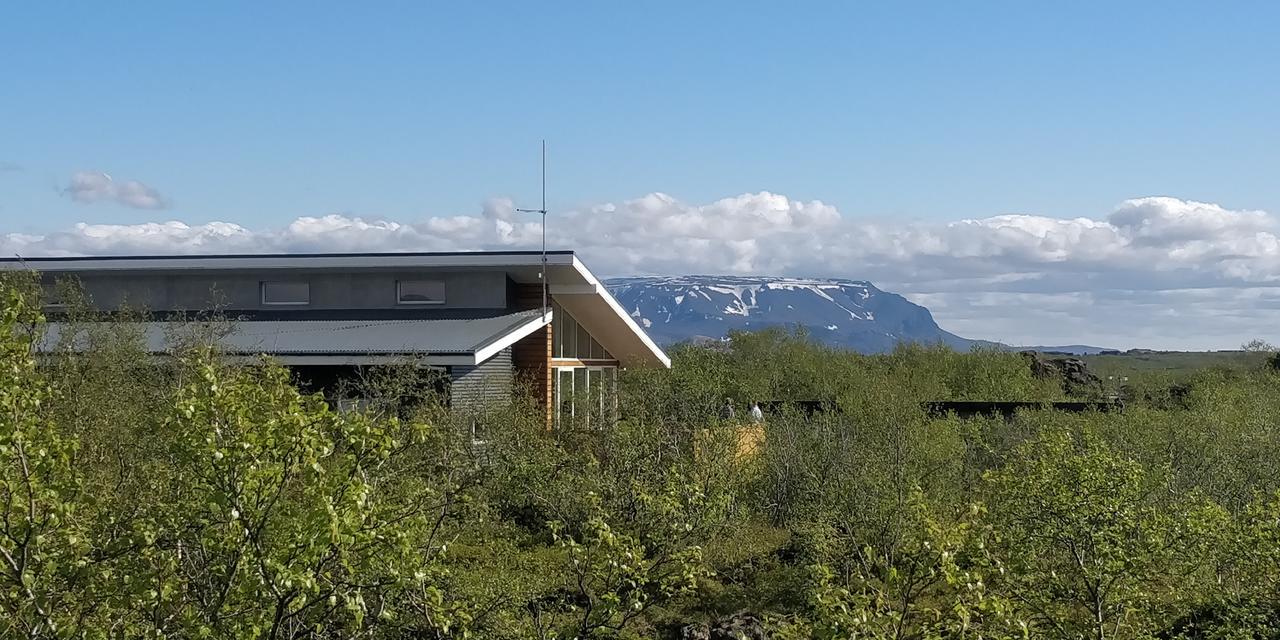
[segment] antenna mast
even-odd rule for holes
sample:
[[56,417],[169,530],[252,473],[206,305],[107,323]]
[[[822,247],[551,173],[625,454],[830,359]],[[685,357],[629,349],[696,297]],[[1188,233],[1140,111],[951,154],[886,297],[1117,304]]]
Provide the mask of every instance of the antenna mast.
[[516,209],[517,212],[541,214],[541,233],[542,237],[541,260],[541,269],[540,278],[542,286],[542,312],[544,319],[548,310],[547,252],[546,247],[546,218],[547,214],[546,199],[546,142],[543,138],[541,145],[541,209]]

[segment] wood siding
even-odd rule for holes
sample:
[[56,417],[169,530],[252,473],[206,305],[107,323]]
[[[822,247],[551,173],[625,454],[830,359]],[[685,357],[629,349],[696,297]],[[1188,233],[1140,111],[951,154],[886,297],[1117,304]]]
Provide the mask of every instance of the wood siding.
[[[537,331],[513,345],[513,361],[517,376],[531,383],[533,391],[545,409],[547,429],[552,427],[553,403],[553,371],[550,365],[553,339],[552,328],[549,324],[542,330]],[[513,310],[527,310],[540,309],[543,301],[542,283],[511,283],[509,291],[509,308]],[[552,302],[548,296],[549,307]]]
[[[509,308],[513,310],[532,310],[541,308],[543,299],[541,283],[511,283],[509,290]],[[549,294],[547,303],[550,308],[551,302]]]
[[536,331],[513,345],[512,358],[517,375],[531,384],[532,390],[545,409],[547,428],[551,426],[553,402],[552,396],[553,384],[552,378],[553,372],[550,363],[552,336],[552,327],[548,324],[543,329]]

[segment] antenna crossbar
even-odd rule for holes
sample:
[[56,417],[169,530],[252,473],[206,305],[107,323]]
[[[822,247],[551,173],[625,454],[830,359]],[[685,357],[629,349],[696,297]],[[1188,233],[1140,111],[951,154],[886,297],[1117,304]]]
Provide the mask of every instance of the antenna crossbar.
[[541,224],[542,245],[541,256],[541,269],[540,278],[542,285],[542,312],[544,319],[548,310],[547,252],[546,245],[546,218],[547,214],[546,199],[546,142],[544,138],[541,145],[541,209],[528,209],[516,208],[515,212],[526,213],[538,213],[542,215]]

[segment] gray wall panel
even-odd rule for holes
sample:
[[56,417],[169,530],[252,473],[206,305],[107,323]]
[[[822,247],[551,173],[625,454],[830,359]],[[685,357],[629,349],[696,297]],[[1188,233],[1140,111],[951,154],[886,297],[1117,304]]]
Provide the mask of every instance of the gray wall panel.
[[[179,310],[192,311],[217,308],[237,310],[285,309],[290,307],[261,305],[259,283],[266,280],[304,280],[310,283],[310,304],[298,309],[328,310],[347,309],[498,309],[507,307],[508,285],[504,272],[356,271],[273,270],[260,272],[234,271],[211,273],[144,273],[84,274],[79,278],[96,307],[102,309],[115,309],[124,304],[153,311]],[[396,281],[410,279],[437,279],[445,281],[446,299],[442,305],[399,305],[396,298]]]
[[477,411],[509,401],[514,387],[514,371],[511,348],[507,348],[488,360],[475,366],[450,366],[450,403],[453,408],[467,411]]

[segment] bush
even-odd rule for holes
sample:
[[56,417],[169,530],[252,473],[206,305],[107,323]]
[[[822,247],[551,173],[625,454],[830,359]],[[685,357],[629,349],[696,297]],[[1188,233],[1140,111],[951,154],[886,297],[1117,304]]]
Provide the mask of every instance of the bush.
[[[762,619],[780,637],[961,638],[1275,638],[1280,627],[1280,467],[1280,377],[1268,370],[1201,371],[1184,378],[1134,380],[1123,412],[1070,414],[1038,409],[1007,419],[932,418],[921,405],[931,400],[1061,400],[1056,383],[1037,379],[1019,354],[911,345],[875,357],[832,350],[787,330],[734,335],[724,346],[673,348],[674,369],[623,372],[619,389],[621,421],[597,429],[545,432],[544,415],[531,395],[518,395],[510,405],[464,415],[449,410],[438,380],[411,366],[369,370],[349,382],[373,400],[359,410],[337,410],[270,361],[235,366],[206,346],[218,322],[192,324],[183,349],[165,357],[147,356],[135,326],[74,310],[55,339],[43,330],[33,279],[9,277],[0,288],[0,631],[4,637],[446,638],[668,637]],[[726,398],[743,414],[749,401],[766,402],[763,445],[749,452],[737,447],[738,424],[722,415]]]

